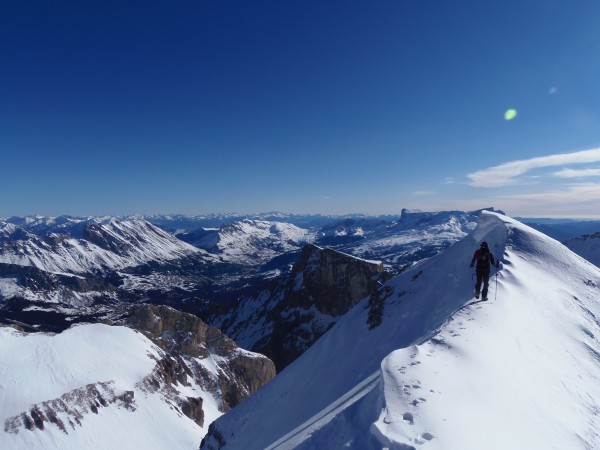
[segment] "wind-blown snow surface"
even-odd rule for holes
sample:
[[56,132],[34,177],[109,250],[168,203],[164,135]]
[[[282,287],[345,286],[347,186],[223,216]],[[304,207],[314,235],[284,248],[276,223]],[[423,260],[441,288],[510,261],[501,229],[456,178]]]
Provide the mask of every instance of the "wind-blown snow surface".
[[[75,326],[59,334],[24,334],[10,328],[0,328],[0,423],[4,426],[0,433],[0,449],[135,449],[196,449],[206,430],[181,413],[158,392],[152,392],[144,387],[144,380],[153,370],[163,352],[139,332],[127,328],[97,324]],[[178,395],[203,396],[206,425],[220,415],[215,400],[196,386],[181,386]],[[27,429],[23,418],[26,413],[35,421],[35,406],[49,417],[42,430],[30,424],[33,430]],[[55,420],[51,424],[49,410],[55,410]]]
[[[600,449],[600,270],[569,251],[565,246],[530,228],[504,216],[486,212],[474,232],[444,252],[408,270],[387,284],[394,290],[386,300],[383,321],[379,327],[369,331],[367,299],[357,305],[319,341],[260,392],[217,421],[201,447],[233,449],[266,449],[313,448],[461,450]],[[494,278],[491,282],[491,299],[487,302],[474,302],[473,283],[468,265],[473,253],[483,239],[490,243],[493,252],[503,260],[496,291]]]

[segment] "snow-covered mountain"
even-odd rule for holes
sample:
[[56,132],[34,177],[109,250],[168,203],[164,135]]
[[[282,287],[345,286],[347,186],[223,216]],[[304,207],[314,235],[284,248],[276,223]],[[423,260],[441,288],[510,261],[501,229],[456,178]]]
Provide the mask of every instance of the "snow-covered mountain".
[[[374,217],[361,214],[351,214],[342,216],[314,214],[293,214],[278,212],[265,212],[267,213],[243,214],[236,213],[218,214],[192,215],[173,214],[163,215],[127,216],[122,219],[135,218],[141,218],[174,234],[186,233],[203,228],[218,228],[225,224],[247,220],[278,222],[285,222],[296,226],[300,228],[311,229],[317,229],[347,219],[356,219],[367,218],[371,219]],[[376,217],[376,219],[390,222],[398,219],[398,215],[382,215]]]
[[[106,220],[92,219],[85,222],[78,222],[76,227],[71,221],[68,227],[44,227],[41,232],[34,232],[41,227],[30,226],[26,229],[11,223],[0,223],[0,263],[24,266],[31,266],[47,272],[78,274],[98,271],[115,270],[136,266],[152,261],[169,261],[192,255],[212,260],[211,257],[201,250],[179,240],[170,234],[142,220],[121,221],[111,218]],[[81,233],[80,237],[75,237],[72,232],[75,228]],[[58,234],[57,229],[69,232],[68,234]]]
[[142,331],[122,326],[91,324],[74,326],[59,334],[37,333],[24,333],[8,327],[0,327],[0,423],[4,424],[0,437],[0,449],[127,449],[131,448],[158,449],[174,448],[196,450],[211,422],[263,385],[274,375],[274,366],[266,357],[241,350],[217,330],[207,326],[196,318],[165,307],[142,306],[131,309],[119,320]]
[[95,314],[106,306],[125,301],[152,301],[158,297],[161,303],[182,303],[182,299],[200,299],[212,282],[212,276],[221,270],[223,263],[216,257],[187,243],[143,220],[120,221],[114,218],[12,218],[0,225],[0,308],[3,312],[0,316],[33,323],[42,319],[37,316],[28,321],[23,318],[42,311],[70,315]]
[[[410,268],[385,285],[392,294],[384,300],[380,320],[374,327],[371,320],[373,306],[365,299],[350,311],[312,347],[259,392],[214,423],[200,448],[204,449],[306,449],[321,448],[431,450],[529,450],[534,448],[583,449],[600,448],[600,300],[600,269],[587,262],[556,241],[516,221],[495,213],[485,213],[475,231],[442,253]],[[474,251],[484,239],[503,262],[497,280],[492,277],[490,301],[474,301],[472,273],[468,266]]]
[[564,242],[565,245],[574,252],[599,267],[600,267],[600,232],[595,233],[573,238]]
[[282,254],[297,251],[306,243],[314,240],[313,235],[310,231],[285,222],[264,221],[245,219],[246,220],[224,224],[218,229],[200,229],[189,233],[177,235],[181,239],[208,252],[219,256],[227,262],[251,266],[259,266]]

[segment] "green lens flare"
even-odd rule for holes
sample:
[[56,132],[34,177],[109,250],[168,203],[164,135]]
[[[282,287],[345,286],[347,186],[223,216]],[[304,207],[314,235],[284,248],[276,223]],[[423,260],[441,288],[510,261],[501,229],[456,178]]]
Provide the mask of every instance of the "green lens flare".
[[517,111],[514,109],[509,109],[505,112],[504,116],[507,121],[514,119],[517,115]]

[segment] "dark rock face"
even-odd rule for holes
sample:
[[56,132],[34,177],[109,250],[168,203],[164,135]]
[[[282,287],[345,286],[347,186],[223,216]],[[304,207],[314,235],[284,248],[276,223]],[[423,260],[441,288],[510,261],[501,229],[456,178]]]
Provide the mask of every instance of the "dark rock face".
[[319,312],[333,316],[341,316],[348,312],[357,302],[368,294],[373,284],[373,277],[383,272],[384,268],[382,263],[365,261],[328,248],[323,249],[310,244],[304,247],[300,260],[294,267],[291,274],[291,282],[287,286],[290,297],[297,298],[290,303],[300,303],[309,298]]
[[289,275],[275,280],[267,289],[252,297],[245,298],[226,314],[213,318],[214,323],[245,348],[264,354],[274,361],[279,372],[297,358],[356,304],[362,299],[377,292],[378,282],[389,278],[382,263],[362,260],[328,248],[323,249],[309,243],[304,247],[300,258]]
[[[268,358],[241,350],[236,344],[219,330],[206,324],[195,315],[182,312],[163,305],[136,305],[129,308],[126,313],[113,320],[114,324],[127,325],[142,332],[157,345],[167,352],[169,356],[158,362],[153,374],[144,381],[146,389],[153,391],[175,384],[187,385],[192,380],[209,391],[218,394],[222,401],[220,408],[223,412],[232,408],[258,390],[275,376],[275,366]],[[188,399],[177,399],[182,412],[189,411],[197,423],[204,420],[198,414],[198,399]],[[207,371],[198,361],[212,356],[219,356],[218,371],[216,375]]]
[[237,349],[237,345],[219,330],[208,325],[195,315],[186,313],[164,305],[135,305],[130,308],[129,315],[125,320],[128,325],[144,333],[165,350],[174,350],[181,354],[185,354],[194,357],[208,357],[212,353],[222,356],[229,355]]

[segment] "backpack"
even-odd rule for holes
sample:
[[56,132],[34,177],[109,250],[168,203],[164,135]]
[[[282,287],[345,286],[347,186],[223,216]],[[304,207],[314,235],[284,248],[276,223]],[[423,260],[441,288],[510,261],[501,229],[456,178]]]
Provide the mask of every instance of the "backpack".
[[480,250],[476,253],[478,253],[477,258],[478,265],[483,266],[485,266],[489,264],[489,256],[490,252],[488,251],[482,251]]

